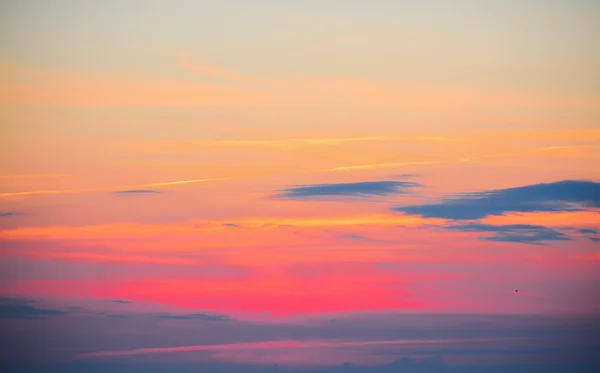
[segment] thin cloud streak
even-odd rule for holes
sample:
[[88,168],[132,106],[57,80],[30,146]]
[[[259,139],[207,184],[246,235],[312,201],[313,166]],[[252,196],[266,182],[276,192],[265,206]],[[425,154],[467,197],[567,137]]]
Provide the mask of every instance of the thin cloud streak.
[[439,164],[448,163],[453,163],[468,162],[487,159],[527,155],[527,154],[552,151],[564,149],[591,149],[600,148],[600,146],[594,145],[565,145],[563,146],[553,146],[530,149],[519,151],[482,156],[470,157],[450,160],[428,161],[411,161],[407,162],[385,163],[347,166],[343,166],[327,169],[317,170],[314,172],[324,172],[347,171],[371,169],[388,168],[398,167],[412,165]]
[[222,145],[244,145],[265,146],[270,147],[277,146],[280,144],[297,144],[320,145],[339,145],[345,143],[352,142],[375,141],[382,141],[393,140],[395,137],[383,136],[369,136],[365,137],[332,138],[295,138],[285,139],[263,140],[222,140],[213,142],[213,144]]
[[348,166],[344,166],[326,169],[318,170],[316,172],[346,171],[359,170],[369,169],[388,168],[405,166],[412,165],[436,164],[445,163],[450,163],[454,161],[412,161],[410,162],[388,163],[374,164],[364,165]]
[[[129,237],[135,235],[157,234],[174,231],[181,232],[187,231],[192,232],[217,230],[226,228],[222,224],[232,224],[231,220],[205,220],[197,219],[174,224],[141,224],[121,223],[79,226],[62,226],[58,225],[39,227],[21,227],[10,229],[5,229],[2,236],[2,240],[13,239],[25,239],[35,237],[78,239],[94,237]],[[392,213],[382,213],[380,214],[365,214],[330,216],[296,217],[281,218],[273,217],[237,219],[234,223],[239,227],[248,229],[269,230],[287,226],[310,228],[337,227],[348,227],[366,225],[377,227],[388,227],[401,226],[417,227],[427,223],[441,225],[446,223],[445,219],[430,218],[426,219],[419,216],[403,215]]]
[[80,354],[76,357],[84,359],[146,354],[176,352],[205,351],[235,350],[238,349],[275,349],[288,348],[292,349],[305,348],[327,348],[371,346],[398,345],[444,344],[483,342],[509,340],[521,340],[525,338],[474,338],[472,339],[442,339],[420,340],[392,340],[358,341],[322,340],[296,341],[292,340],[267,341],[263,342],[239,343],[212,345],[197,345],[174,347],[142,348],[138,349],[103,351]]
[[274,86],[289,86],[290,84],[273,80],[253,77],[240,74],[221,69],[220,68],[204,64],[192,63],[185,54],[179,54],[177,57],[179,65],[182,69],[199,73],[203,75],[214,77],[223,78],[229,80],[247,83]]
[[[381,142],[399,140],[402,138],[390,136],[378,136],[337,137],[321,137],[317,138],[299,137],[287,138],[231,139],[183,142],[152,143],[143,145],[139,147],[139,151],[146,153],[152,153],[156,152],[177,154],[186,151],[218,147],[263,148],[290,150],[295,150],[302,147],[319,146],[339,146],[347,144],[369,142]],[[131,149],[131,145],[128,144],[126,148]]]
[[36,195],[70,194],[73,193],[84,193],[108,191],[119,191],[144,188],[147,187],[155,187],[179,185],[188,184],[209,182],[211,181],[230,180],[230,178],[208,178],[206,179],[184,180],[180,181],[164,182],[121,187],[101,188],[68,189],[56,190],[42,190],[34,191],[16,192],[0,193],[0,197],[12,197]]
[[54,178],[71,176],[68,174],[12,174],[13,175],[9,174],[5,175],[0,175],[0,179],[30,179],[49,178]]

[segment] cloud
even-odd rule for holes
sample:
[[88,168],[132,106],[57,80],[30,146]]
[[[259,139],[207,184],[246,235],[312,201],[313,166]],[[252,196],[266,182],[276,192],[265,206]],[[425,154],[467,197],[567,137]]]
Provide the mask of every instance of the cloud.
[[478,237],[483,240],[503,242],[511,242],[540,245],[545,241],[562,241],[571,240],[570,237],[551,228],[535,225],[518,224],[506,225],[494,225],[475,223],[455,225],[444,228],[451,231],[495,233],[491,236]]
[[575,229],[576,232],[582,234],[591,234],[595,235],[598,234],[598,230],[597,229],[587,228],[581,228],[579,229]]
[[229,321],[231,320],[230,316],[217,314],[199,313],[193,314],[178,315],[164,314],[160,314],[156,317],[169,319],[192,320],[215,321]]
[[[390,141],[395,138],[388,136],[366,136],[362,137],[337,137],[307,138],[283,138],[261,139],[220,140],[203,143],[197,143],[197,145],[230,146],[265,147],[272,148],[289,149],[293,150],[300,147],[329,145],[330,146],[338,146],[346,144],[365,142],[373,142]],[[180,143],[176,147],[181,148]]]
[[110,300],[109,302],[121,304],[131,304],[132,302],[124,300],[120,300],[119,299],[115,300]]
[[[274,322],[243,320],[225,323],[184,320],[180,323],[156,322],[156,314],[132,313],[127,318],[90,315],[61,318],[59,327],[40,331],[38,323],[13,324],[11,319],[4,321],[9,332],[21,331],[17,346],[9,343],[4,353],[12,361],[26,363],[45,362],[49,356],[55,361],[91,364],[77,369],[33,369],[20,371],[101,372],[105,371],[118,372],[269,372],[276,363],[283,372],[432,372],[427,369],[405,370],[401,362],[389,365],[394,360],[410,358],[415,363],[427,356],[440,355],[444,361],[458,355],[472,368],[462,371],[450,366],[445,372],[482,372],[481,365],[496,363],[500,356],[505,369],[496,369],[491,372],[510,372],[552,371],[532,368],[534,364],[562,363],[575,356],[581,360],[596,359],[598,319],[595,315],[588,318],[541,315],[522,315],[407,313],[322,314],[313,318],[278,320]],[[92,369],[92,364],[150,363],[163,366],[159,368],[136,365],[121,369],[106,367]],[[512,356],[529,363],[529,369],[512,370]],[[178,370],[179,363],[191,363],[190,369]],[[22,350],[30,344],[40,348]],[[3,368],[0,364],[0,371],[17,371]],[[578,372],[564,369],[558,371]]]
[[201,64],[197,62],[192,63],[185,54],[178,54],[178,62],[180,67],[186,70],[196,72],[206,76],[221,78],[232,81],[255,84],[268,85],[273,85],[277,86],[284,85],[283,83],[277,81],[249,76],[232,72],[213,66],[206,64]]
[[406,346],[425,345],[440,345],[465,344],[483,342],[489,342],[513,340],[519,340],[519,337],[511,338],[469,338],[447,339],[418,339],[413,340],[409,339],[371,340],[297,340],[282,340],[234,343],[226,344],[196,345],[172,347],[141,348],[126,350],[100,351],[80,354],[79,358],[98,358],[114,356],[120,356],[150,354],[176,352],[238,350],[272,350],[276,351],[284,349],[314,349],[356,347]]
[[381,196],[406,193],[405,189],[421,186],[420,184],[412,182],[388,181],[373,181],[369,182],[344,183],[328,184],[324,184],[302,185],[282,190],[279,194],[275,195],[276,198],[291,199],[315,199],[319,197],[332,197],[339,196],[356,197]]
[[569,230],[573,230],[572,231],[581,235],[585,238],[592,242],[600,242],[600,237],[598,237],[599,232],[597,229],[591,228],[569,228]]
[[567,180],[551,183],[530,185],[513,188],[467,193],[446,197],[439,202],[428,204],[396,207],[392,210],[411,215],[418,215],[428,218],[442,218],[458,220],[467,220],[478,219],[493,215],[501,215],[512,212],[550,212],[581,211],[600,207],[600,183],[580,180]]
[[163,187],[179,185],[201,183],[213,181],[230,180],[229,178],[209,178],[207,179],[181,180],[177,181],[155,183],[132,186],[107,188],[96,188],[74,189],[50,190],[43,190],[19,192],[0,193],[0,197],[17,197],[33,195],[49,195],[60,194],[83,193],[97,192],[108,191],[113,192],[117,189],[126,191],[129,190],[134,190],[139,191],[146,187]]
[[7,217],[16,216],[19,214],[12,212],[0,212],[0,217]]
[[361,170],[369,169],[390,168],[400,167],[414,165],[425,165],[434,164],[449,163],[453,161],[441,160],[439,161],[409,161],[403,162],[387,163],[369,164],[361,165],[343,166],[319,170],[321,172],[348,171]]
[[[533,361],[504,363],[452,364],[446,364],[443,357],[436,355],[419,359],[405,357],[383,365],[367,365],[347,363],[334,366],[317,368],[311,367],[295,367],[291,369],[277,364],[258,366],[254,364],[205,364],[177,362],[176,363],[128,361],[91,361],[87,360],[71,362],[36,363],[0,365],[0,371],[26,373],[49,372],[75,373],[86,372],[139,373],[155,373],[164,372],[181,373],[206,372],[267,373],[285,372],[296,373],[499,373],[503,372],[520,373],[542,372],[549,373],[587,373],[595,371],[598,365],[591,361],[582,361],[551,363]],[[542,353],[548,353],[548,350],[540,349]],[[524,354],[520,350],[516,354]]]
[[359,241],[373,243],[382,242],[386,242],[385,240],[381,240],[372,238],[359,234],[344,234],[346,235],[341,235],[340,238],[345,239]]
[[552,152],[565,149],[595,149],[600,147],[595,145],[591,146],[585,145],[574,145],[570,146],[554,146],[528,149],[505,153],[492,154],[479,156],[465,157],[449,159],[443,159],[427,161],[413,161],[371,164],[354,165],[337,167],[320,170],[317,172],[328,172],[351,171],[375,169],[388,168],[394,168],[413,165],[426,165],[452,163],[464,163],[482,160],[498,158],[513,157],[519,156],[534,155],[539,153]]
[[68,314],[64,311],[38,308],[29,305],[30,301],[22,300],[22,299],[6,297],[0,299],[0,319],[35,319],[44,318],[47,316],[54,316]]
[[150,194],[161,193],[160,191],[147,189],[132,189],[130,190],[122,190],[116,191],[113,193],[122,194]]
[[29,179],[50,178],[55,178],[69,176],[69,174],[3,174],[5,175],[0,175],[0,179]]
[[343,235],[342,238],[354,239],[359,240],[371,241],[371,239],[365,236],[360,235],[356,234],[346,234],[348,235]]
[[[228,84],[193,81],[189,79],[167,79],[149,75],[135,77],[118,74],[106,73],[100,75],[32,69],[21,66],[9,67],[7,72],[5,61],[0,61],[0,83],[3,88],[0,92],[0,106],[5,107],[176,107],[206,107],[249,106],[264,105],[280,96],[257,90],[256,87]],[[258,83],[258,81],[245,80],[249,83]],[[235,81],[244,80],[230,76]]]

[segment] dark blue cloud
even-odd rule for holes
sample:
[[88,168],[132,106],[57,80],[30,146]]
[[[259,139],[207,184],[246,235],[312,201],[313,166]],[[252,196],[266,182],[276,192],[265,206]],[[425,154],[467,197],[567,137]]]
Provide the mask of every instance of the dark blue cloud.
[[128,318],[129,316],[121,314],[106,314],[106,317],[111,318]]
[[303,185],[285,189],[275,195],[276,198],[293,199],[316,199],[319,197],[334,197],[338,196],[355,197],[382,196],[407,193],[406,189],[421,186],[420,184],[413,182],[389,181],[373,181],[369,182],[343,183]]
[[506,225],[494,225],[475,223],[448,226],[443,228],[451,231],[472,232],[495,233],[491,236],[478,237],[483,240],[506,242],[510,242],[541,245],[544,241],[563,241],[570,240],[570,237],[551,228],[537,225],[516,224]]
[[578,228],[580,229],[575,229],[576,232],[582,234],[590,234],[594,235],[598,234],[598,230],[590,228]]
[[132,303],[132,302],[124,300],[120,300],[116,299],[118,300],[111,300],[109,301],[113,303],[124,304],[128,304]]
[[597,229],[589,228],[565,228],[566,230],[570,230],[581,235],[590,241],[595,242],[600,242],[600,237],[598,237],[599,232]]
[[9,217],[18,215],[17,213],[11,212],[0,212],[0,217]]
[[5,319],[32,319],[43,318],[50,316],[63,315],[68,313],[64,311],[38,308],[28,305],[32,302],[16,298],[2,298],[0,301],[0,318]]
[[483,218],[492,215],[501,215],[512,212],[545,212],[578,211],[589,209],[600,208],[600,182],[566,180],[553,183],[528,185],[520,187],[461,194],[447,197],[438,202],[429,204],[395,207],[394,210],[405,214],[418,215],[429,218],[442,218],[458,220],[470,220]]
[[340,238],[345,239],[360,241],[369,242],[378,242],[379,240],[368,237],[363,235],[357,234],[344,234],[346,235],[341,235]]
[[341,238],[355,239],[360,240],[370,240],[369,238],[361,235],[355,234],[349,234],[341,236]]
[[162,192],[156,190],[142,189],[134,189],[132,190],[124,190],[116,191],[113,193],[122,194],[157,194]]
[[176,315],[168,314],[158,314],[157,317],[162,318],[170,319],[191,320],[215,321],[231,321],[230,317],[226,315],[215,314],[199,313],[193,314]]

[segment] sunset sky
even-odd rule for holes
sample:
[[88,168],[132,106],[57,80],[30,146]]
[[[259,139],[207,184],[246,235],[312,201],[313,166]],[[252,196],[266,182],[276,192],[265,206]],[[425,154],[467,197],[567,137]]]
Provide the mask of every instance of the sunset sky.
[[396,0],[163,0],[1,0],[0,5],[0,341],[0,370],[10,372],[273,372],[553,372],[585,372],[598,361],[600,317],[600,2],[584,0],[420,1]]

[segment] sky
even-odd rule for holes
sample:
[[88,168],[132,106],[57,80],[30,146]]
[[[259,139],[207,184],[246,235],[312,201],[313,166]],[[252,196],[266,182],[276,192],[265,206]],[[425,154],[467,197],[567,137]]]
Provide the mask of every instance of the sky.
[[397,0],[251,0],[141,1],[1,0],[0,11],[0,370],[8,372],[294,372],[419,372],[423,373],[512,372],[590,372],[600,367],[600,150],[600,29],[600,3],[587,0],[419,1]]

